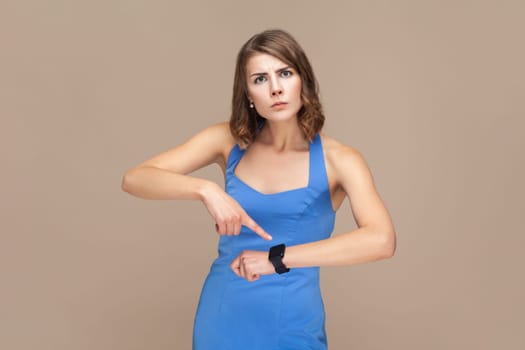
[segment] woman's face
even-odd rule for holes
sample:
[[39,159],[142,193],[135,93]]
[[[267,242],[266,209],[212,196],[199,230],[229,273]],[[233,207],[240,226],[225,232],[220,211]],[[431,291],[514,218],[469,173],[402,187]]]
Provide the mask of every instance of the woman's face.
[[298,112],[302,106],[301,91],[302,86],[301,79],[297,71],[274,56],[262,53],[259,53],[252,56],[248,61],[246,67],[246,76],[248,95],[249,100],[253,103],[259,115],[269,120],[276,121],[286,120],[296,117]]

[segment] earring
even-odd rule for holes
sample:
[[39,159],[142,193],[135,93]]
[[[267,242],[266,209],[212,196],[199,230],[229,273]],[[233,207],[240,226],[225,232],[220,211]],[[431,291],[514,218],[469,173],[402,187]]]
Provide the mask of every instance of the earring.
[[254,106],[253,102],[250,102],[249,107],[253,109],[254,107]]

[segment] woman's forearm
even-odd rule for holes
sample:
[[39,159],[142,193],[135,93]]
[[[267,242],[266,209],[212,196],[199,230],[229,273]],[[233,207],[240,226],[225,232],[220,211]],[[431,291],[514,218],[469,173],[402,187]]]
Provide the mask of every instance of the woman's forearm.
[[126,172],[122,180],[122,189],[129,194],[145,199],[183,199],[202,200],[204,192],[207,186],[219,185],[207,180],[180,174],[167,170],[154,167],[145,167],[147,166],[132,169]]
[[326,239],[309,243],[287,247],[283,261],[286,266],[291,268],[298,267],[329,266],[339,266],[363,263],[388,258],[394,254],[395,246],[395,234],[392,232],[384,232],[370,228],[364,227]]

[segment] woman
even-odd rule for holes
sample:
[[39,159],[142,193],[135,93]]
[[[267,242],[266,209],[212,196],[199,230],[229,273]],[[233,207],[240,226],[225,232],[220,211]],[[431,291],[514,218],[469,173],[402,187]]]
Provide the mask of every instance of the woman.
[[[128,171],[123,178],[123,190],[141,198],[156,199],[193,199],[202,201],[216,223],[216,231],[220,236],[219,255],[212,265],[202,291],[194,323],[193,346],[194,350],[221,349],[326,349],[325,314],[319,286],[319,267],[362,263],[391,257],[395,249],[395,232],[388,212],[376,191],[372,176],[362,155],[354,148],[346,146],[321,132],[324,117],[318,95],[317,83],[306,55],[290,34],[281,30],[268,30],[252,36],[240,50],[237,59],[230,121],[210,126],[177,147],[160,154]],[[349,199],[358,229],[331,238],[336,212],[347,195]],[[185,175],[213,163],[218,163],[225,175],[225,190],[214,182]]]

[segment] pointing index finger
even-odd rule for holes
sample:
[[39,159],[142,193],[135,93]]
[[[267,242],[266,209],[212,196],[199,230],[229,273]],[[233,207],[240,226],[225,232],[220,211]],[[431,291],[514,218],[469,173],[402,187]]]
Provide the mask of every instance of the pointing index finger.
[[252,219],[247,215],[244,218],[243,223],[244,225],[252,230],[261,237],[266,240],[272,240],[272,236],[269,234],[260,226]]

